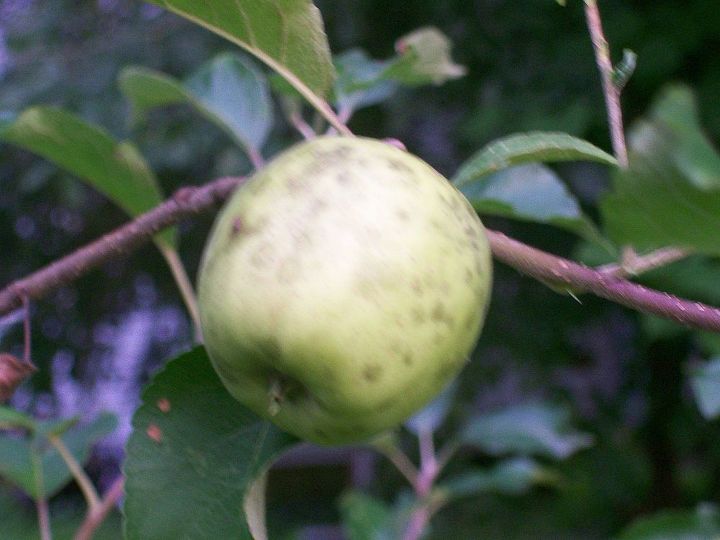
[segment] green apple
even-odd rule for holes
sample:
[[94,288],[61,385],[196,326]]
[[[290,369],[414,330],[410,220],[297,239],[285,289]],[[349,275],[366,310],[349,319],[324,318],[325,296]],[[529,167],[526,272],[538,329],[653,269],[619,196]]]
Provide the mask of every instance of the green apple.
[[200,270],[198,289],[202,329],[208,354],[222,381],[236,399],[285,430],[307,440],[323,444],[339,444],[364,440],[399,424],[439,393],[462,369],[480,333],[490,295],[491,257],[483,226],[470,204],[446,179],[420,159],[389,144],[366,138],[322,137],[298,145],[281,154],[234,193],[218,217],[206,247]]

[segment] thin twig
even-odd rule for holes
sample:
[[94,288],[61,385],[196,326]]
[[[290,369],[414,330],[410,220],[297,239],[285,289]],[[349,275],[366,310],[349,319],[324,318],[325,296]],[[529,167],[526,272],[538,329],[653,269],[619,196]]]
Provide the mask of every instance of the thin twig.
[[74,540],[90,540],[96,530],[103,522],[112,509],[113,509],[123,494],[124,482],[124,478],[121,474],[113,483],[94,512],[88,511],[85,519],[75,534]]
[[626,248],[623,253],[621,264],[613,263],[598,267],[597,270],[612,276],[625,278],[639,275],[655,269],[663,267],[687,257],[693,253],[687,249],[672,247],[658,249],[644,255],[638,255],[630,248]]
[[421,429],[418,435],[420,454],[420,469],[417,481],[414,486],[418,504],[412,512],[403,536],[403,540],[419,540],[428,524],[432,514],[430,495],[435,481],[440,472],[434,446],[432,429]]
[[594,50],[597,65],[600,72],[605,99],[614,154],[621,168],[628,168],[628,158],[623,126],[622,113],[620,101],[620,88],[613,82],[613,74],[614,70],[610,55],[609,46],[604,34],[600,15],[596,0],[585,0],[585,14]]
[[83,469],[69,450],[64,443],[61,438],[55,435],[50,435],[48,439],[58,452],[66,464],[82,493],[91,512],[96,511],[100,504],[100,499],[92,482]]
[[194,326],[195,337],[197,342],[202,342],[202,335],[200,321],[199,309],[195,292],[177,250],[160,244],[159,248],[169,267],[183,299]]
[[[240,184],[240,178],[222,178],[200,187],[182,188],[162,204],[116,230],[39,270],[12,283],[0,291],[0,316],[21,306],[23,294],[34,301],[51,291],[76,279],[106,262],[136,249],[160,230],[173,224],[185,217],[205,211],[221,202]],[[494,254],[498,259],[522,272],[542,281],[556,284],[571,291],[588,292],[634,309],[662,316],[695,328],[720,332],[720,309],[702,303],[679,298],[668,293],[657,291],[530,247],[499,232],[486,230]]]

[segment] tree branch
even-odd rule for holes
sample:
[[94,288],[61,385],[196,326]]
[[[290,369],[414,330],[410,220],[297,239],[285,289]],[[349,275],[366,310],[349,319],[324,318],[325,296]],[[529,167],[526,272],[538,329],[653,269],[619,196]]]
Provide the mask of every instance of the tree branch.
[[[154,234],[185,217],[205,211],[223,201],[240,183],[243,179],[228,177],[219,179],[200,187],[181,188],[171,198],[152,210],[110,233],[22,279],[17,280],[0,291],[0,316],[21,306],[24,298],[38,299],[55,289],[76,279],[109,260],[127,254],[151,239]],[[487,234],[495,257],[520,271],[541,281],[562,286],[573,292],[588,292],[634,309],[662,316],[696,328],[720,332],[720,309],[698,302],[682,299],[665,292],[656,291],[621,278],[550,254],[526,245],[499,232],[488,230]]]
[[585,0],[585,14],[594,50],[597,65],[601,75],[614,153],[621,168],[628,168],[628,157],[623,127],[622,112],[620,102],[620,87],[613,81],[614,68],[610,56],[609,46],[604,34],[600,15],[596,0]]
[[633,309],[662,316],[686,325],[710,331],[720,332],[720,309],[698,302],[686,300],[667,293],[654,290],[604,272],[547,253],[519,242],[499,232],[488,230],[487,234],[495,257],[523,273],[542,281],[564,287],[573,292],[588,292]]
[[179,189],[172,197],[155,208],[93,242],[33,273],[22,279],[15,281],[0,291],[0,314],[5,314],[21,306],[23,297],[30,299],[39,299],[51,291],[78,278],[113,258],[128,254],[150,240],[154,234],[188,216],[202,212],[223,201],[241,182],[241,178],[225,177],[200,187],[188,187]]

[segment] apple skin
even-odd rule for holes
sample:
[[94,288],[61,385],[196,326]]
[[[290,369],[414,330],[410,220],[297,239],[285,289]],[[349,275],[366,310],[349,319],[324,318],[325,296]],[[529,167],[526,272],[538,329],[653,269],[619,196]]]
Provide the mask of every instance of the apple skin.
[[285,430],[311,442],[330,445],[362,441],[397,425],[433,398],[461,371],[480,333],[490,296],[492,263],[484,228],[470,204],[446,179],[419,158],[383,142],[366,138],[323,137],[299,144],[281,154],[234,193],[217,218],[201,263],[198,288],[202,329],[208,355],[225,386],[237,400]]

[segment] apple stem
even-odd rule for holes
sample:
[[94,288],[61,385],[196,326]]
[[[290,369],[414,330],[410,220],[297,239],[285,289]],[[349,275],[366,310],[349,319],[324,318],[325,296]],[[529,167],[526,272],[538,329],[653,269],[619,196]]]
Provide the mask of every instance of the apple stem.
[[403,540],[418,540],[427,526],[433,513],[433,507],[430,495],[435,481],[442,469],[436,456],[432,430],[423,427],[418,433],[420,456],[420,468],[413,486],[419,503],[412,513],[403,536]]

